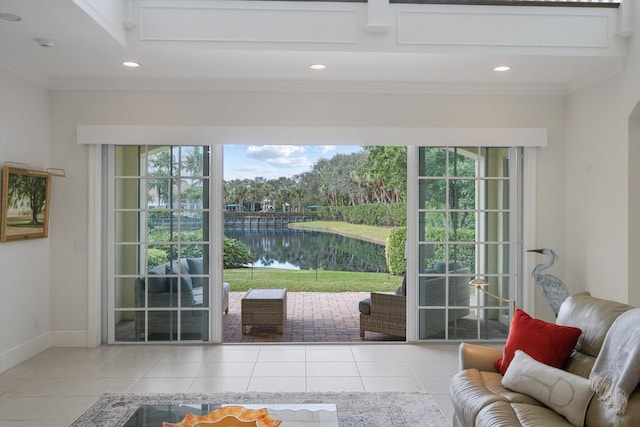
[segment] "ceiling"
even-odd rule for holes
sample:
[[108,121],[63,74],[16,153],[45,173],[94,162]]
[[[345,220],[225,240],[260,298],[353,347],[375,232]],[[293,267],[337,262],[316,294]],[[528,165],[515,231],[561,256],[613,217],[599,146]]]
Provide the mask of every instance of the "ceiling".
[[[18,14],[22,19],[18,22],[0,21],[0,60],[3,65],[52,88],[193,89],[318,89],[414,92],[427,91],[457,92],[507,90],[541,93],[563,93],[620,71],[625,59],[627,38],[606,35],[608,45],[595,48],[564,46],[519,46],[488,43],[453,42],[428,45],[388,42],[403,34],[399,19],[390,13],[391,8],[408,8],[407,18],[420,17],[418,6],[388,5],[381,11],[364,3],[334,3],[333,8],[346,8],[362,28],[353,31],[355,41],[351,43],[270,42],[180,39],[154,39],[144,34],[151,25],[141,26],[141,7],[161,6],[178,10],[182,6],[222,6],[255,5],[261,17],[266,17],[264,8],[270,4],[287,14],[293,7],[329,7],[327,2],[260,2],[183,0],[182,2],[157,0],[116,0],[124,9],[124,19],[114,25],[91,11],[91,7],[102,0],[0,0],[0,13]],[[567,8],[508,8],[508,14],[519,13],[559,13],[561,18],[573,12]],[[435,11],[471,16],[469,9],[449,5]],[[475,6],[471,13],[480,10],[504,15],[504,8]],[[608,21],[616,17],[615,9],[601,9],[592,13],[607,15]],[[492,68],[501,63],[512,67],[508,73],[496,73]],[[122,66],[124,60],[137,60],[142,66],[133,69]],[[314,63],[326,64],[326,69],[316,72],[308,67]],[[366,27],[375,19],[377,12],[385,25]],[[51,47],[42,47],[39,38],[50,40]],[[463,37],[465,32],[458,29],[452,35]],[[235,30],[233,21],[226,31]],[[184,23],[194,22],[196,14]],[[580,8],[582,14],[593,12]],[[259,20],[251,28],[259,28]]]

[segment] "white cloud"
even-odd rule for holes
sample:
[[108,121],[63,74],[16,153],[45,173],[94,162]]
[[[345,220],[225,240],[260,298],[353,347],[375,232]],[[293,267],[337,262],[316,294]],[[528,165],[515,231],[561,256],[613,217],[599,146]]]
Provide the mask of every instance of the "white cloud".
[[308,158],[304,157],[291,157],[289,158],[276,158],[265,160],[270,165],[288,168],[294,168],[307,167],[312,165]]
[[270,159],[279,158],[286,158],[297,153],[302,153],[306,150],[301,146],[285,145],[268,145],[260,146],[252,145],[247,148],[247,156],[250,157],[266,161]]
[[314,150],[314,152],[321,154],[326,154],[337,150],[335,145],[322,145],[320,146],[316,146]]
[[270,145],[258,146],[252,145],[247,148],[247,157],[260,160],[270,165],[283,168],[306,167],[312,164],[310,160],[304,156],[291,157],[295,154],[304,153],[305,149],[300,146]]

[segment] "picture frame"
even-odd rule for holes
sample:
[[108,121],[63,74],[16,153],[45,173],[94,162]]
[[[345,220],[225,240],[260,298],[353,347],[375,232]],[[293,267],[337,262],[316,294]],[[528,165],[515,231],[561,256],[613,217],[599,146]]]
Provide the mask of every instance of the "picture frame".
[[51,181],[51,173],[35,171],[16,167],[4,166],[2,175],[0,242],[6,242],[26,240],[48,237]]

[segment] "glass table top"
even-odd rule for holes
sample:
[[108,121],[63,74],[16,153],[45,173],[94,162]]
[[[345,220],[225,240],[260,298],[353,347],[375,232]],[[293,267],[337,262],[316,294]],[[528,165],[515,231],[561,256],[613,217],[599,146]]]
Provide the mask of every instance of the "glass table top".
[[123,427],[161,427],[163,422],[176,423],[182,421],[187,414],[191,413],[198,416],[207,414],[223,406],[241,406],[245,408],[254,410],[266,408],[271,418],[283,420],[279,427],[311,426],[320,427],[339,427],[335,404],[260,404],[229,403],[225,404],[180,404],[144,405],[140,406]]

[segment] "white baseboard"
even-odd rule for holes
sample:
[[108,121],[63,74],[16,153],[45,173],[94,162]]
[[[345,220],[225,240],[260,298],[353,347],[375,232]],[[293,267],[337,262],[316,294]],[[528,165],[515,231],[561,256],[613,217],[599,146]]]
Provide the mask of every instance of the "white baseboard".
[[0,353],[0,373],[5,371],[52,347],[88,347],[87,335],[87,331],[51,331],[20,344],[4,352]]
[[0,353],[0,373],[1,373],[23,362],[45,350],[51,347],[51,337],[50,333],[46,333],[18,345],[4,352]]
[[87,347],[87,331],[50,331],[51,337],[51,347]]

